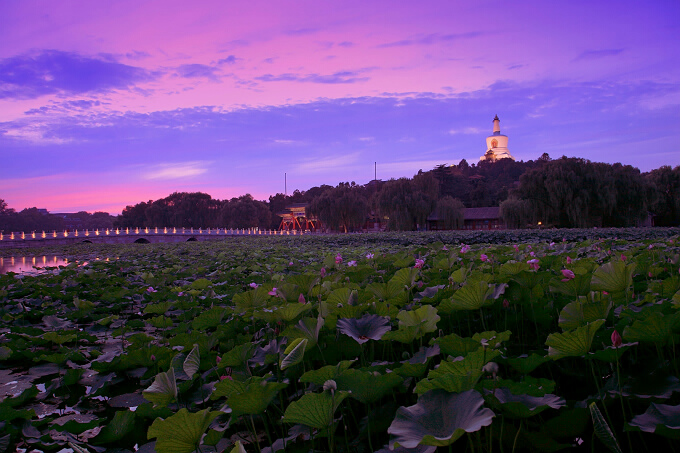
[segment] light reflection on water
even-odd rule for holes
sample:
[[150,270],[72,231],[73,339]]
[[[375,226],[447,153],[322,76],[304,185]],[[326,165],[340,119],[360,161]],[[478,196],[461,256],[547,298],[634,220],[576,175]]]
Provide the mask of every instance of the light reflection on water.
[[4,274],[9,272],[22,273],[31,273],[44,271],[46,267],[51,267],[64,266],[69,264],[68,259],[55,256],[23,256],[19,257],[0,257],[0,274]]
[[[37,274],[47,272],[47,268],[53,268],[59,266],[65,266],[74,263],[78,264],[78,267],[87,265],[89,262],[85,261],[69,259],[56,256],[48,256],[45,255],[41,256],[0,257],[0,274],[5,274],[9,272],[13,272],[19,274]],[[100,261],[109,262],[111,258],[101,258],[97,257],[92,261]],[[119,258],[113,258],[116,260]]]

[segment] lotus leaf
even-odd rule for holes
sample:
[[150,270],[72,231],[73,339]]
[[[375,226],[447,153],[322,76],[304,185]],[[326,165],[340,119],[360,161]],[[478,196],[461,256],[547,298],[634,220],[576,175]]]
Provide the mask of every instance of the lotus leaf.
[[200,364],[200,360],[199,347],[195,344],[190,352],[187,356],[183,363],[183,370],[185,374],[191,378],[199,370]]
[[351,397],[365,404],[372,403],[378,400],[390,392],[391,389],[403,382],[403,378],[395,373],[375,374],[372,372],[352,369],[348,369],[340,374],[336,380],[338,389],[349,391]]
[[237,294],[234,295],[232,300],[236,308],[236,312],[243,313],[251,313],[252,315],[253,310],[264,307],[270,299],[269,290],[261,286],[253,290]]
[[135,413],[126,409],[125,411],[117,411],[111,421],[105,426],[102,429],[97,436],[92,439],[92,443],[96,445],[110,443],[119,441],[129,434],[135,427]]
[[657,433],[669,438],[676,439],[680,439],[680,405],[675,406],[655,403],[652,402],[647,410],[643,414],[635,416],[628,425],[636,427],[645,432],[653,433]]
[[574,278],[564,281],[564,279],[553,279],[550,283],[549,287],[550,291],[564,294],[571,297],[585,296],[589,294],[591,285],[591,276],[590,272],[585,274],[576,274]]
[[591,292],[589,297],[581,296],[577,300],[570,303],[565,306],[560,313],[558,324],[565,331],[569,331],[585,325],[599,319],[606,319],[612,306],[611,302],[602,297],[600,293]]
[[159,453],[191,453],[197,450],[201,443],[201,439],[204,433],[214,418],[222,413],[219,411],[209,411],[206,409],[196,413],[191,413],[184,408],[173,415],[164,420],[160,418],[156,419],[148,430],[147,435],[148,439],[156,438],[155,450]]
[[402,288],[409,289],[409,290],[414,287],[417,278],[419,274],[419,269],[412,267],[404,268],[398,270],[389,281],[388,283]]
[[665,315],[659,312],[653,312],[648,314],[645,319],[636,321],[631,325],[626,327],[623,332],[623,337],[628,341],[650,342],[660,344],[664,344],[669,341],[675,327],[680,324],[680,311],[670,315]]
[[217,368],[234,367],[239,367],[247,363],[248,360],[250,359],[253,348],[253,344],[249,342],[235,347],[231,350],[223,355],[219,364]]
[[178,393],[176,383],[174,369],[170,368],[169,372],[162,372],[158,373],[152,385],[146,389],[143,393],[144,398],[154,404],[154,406],[166,406],[177,398]]
[[[453,294],[450,304],[450,310],[476,310],[493,303],[505,290],[507,284],[490,285],[487,281],[469,281]],[[448,305],[447,312],[450,311]]]
[[358,295],[357,291],[346,287],[342,288],[339,288],[331,292],[328,297],[326,302],[331,306],[335,306],[356,305],[358,302]]
[[460,356],[464,356],[471,352],[475,351],[481,347],[481,343],[470,338],[465,338],[453,333],[442,337],[440,337],[433,340],[434,343],[439,345],[443,354],[450,355],[454,357]]
[[163,301],[165,302],[161,302],[149,304],[144,308],[143,313],[146,314],[155,314],[159,315],[164,314],[171,308],[172,303],[168,301]]
[[421,337],[427,333],[434,332],[437,328],[437,323],[441,318],[437,314],[437,309],[429,305],[425,305],[415,310],[409,311],[400,311],[397,317],[399,320],[399,328],[406,327],[416,327],[418,331],[415,338]]
[[192,320],[192,328],[196,330],[205,330],[217,327],[222,321],[227,312],[226,308],[220,307],[214,307],[202,313],[198,316]]
[[414,448],[420,445],[446,446],[454,442],[467,432],[474,432],[492,423],[492,419],[495,415],[491,409],[483,408],[484,400],[476,390],[470,390],[460,393],[451,393],[436,389],[425,393],[419,397],[416,405],[408,407],[400,407],[388,431],[393,437],[390,441],[390,449],[400,446],[407,448]]
[[595,402],[591,402],[589,406],[591,417],[593,420],[594,431],[596,435],[605,445],[609,450],[615,453],[622,453],[617,441],[609,426],[600,411]]
[[527,418],[537,414],[548,408],[558,409],[566,405],[566,401],[562,398],[552,394],[546,394],[542,396],[533,396],[526,394],[513,394],[509,388],[497,388],[492,391],[487,389],[487,400],[499,402],[498,406],[510,416],[517,418]]
[[329,380],[334,380],[344,371],[350,368],[356,360],[344,360],[346,361],[341,361],[336,365],[328,365],[316,370],[307,371],[299,378],[300,382],[310,382],[319,385],[323,385],[323,383]]
[[305,350],[308,343],[308,339],[298,338],[289,345],[284,352],[285,355],[282,359],[280,365],[281,371],[289,367],[297,364],[303,361]]
[[192,282],[190,286],[191,289],[199,290],[203,290],[207,288],[211,285],[211,282],[207,279],[203,278],[199,278]]
[[282,321],[287,323],[292,321],[302,314],[312,309],[312,304],[292,303],[287,303],[281,306],[275,306],[265,310],[257,311],[253,314],[256,319],[261,319],[271,323]]
[[401,300],[406,301],[406,291],[404,287],[395,281],[391,280],[386,283],[380,283],[376,282],[369,284],[366,288],[366,290],[374,294],[376,298],[383,301],[394,300],[400,301]]
[[359,318],[344,318],[338,319],[336,327],[338,331],[352,338],[360,344],[363,344],[371,339],[376,340],[380,340],[384,334],[391,329],[389,319],[376,315],[367,314]]
[[549,347],[548,352],[549,357],[555,360],[566,357],[573,356],[583,356],[589,352],[596,331],[603,325],[605,321],[601,319],[587,324],[572,331],[563,333],[554,333],[549,335],[545,343]]
[[326,321],[319,315],[316,319],[312,318],[304,318],[299,321],[295,327],[296,330],[299,331],[300,335],[308,340],[308,347],[311,348],[317,345],[320,332]]
[[267,407],[276,396],[281,389],[285,388],[288,384],[276,382],[270,382],[258,377],[253,377],[246,380],[245,387],[238,391],[232,391],[227,398],[227,404],[232,410],[232,417],[236,417],[242,414],[250,414],[254,415],[263,413]]
[[461,392],[473,388],[483,373],[482,368],[488,362],[494,360],[500,356],[500,352],[496,350],[490,350],[480,349],[470,353],[461,360],[453,361],[442,361],[439,367],[429,372],[427,378],[418,382],[415,389],[415,393],[422,394],[433,389],[443,389],[449,392]]
[[349,396],[349,392],[339,391],[325,391],[322,393],[311,393],[304,395],[298,400],[293,402],[287,407],[282,421],[288,423],[298,423],[313,428],[320,429],[327,428],[333,421],[335,412],[345,398]]
[[593,273],[591,287],[595,291],[605,291],[613,294],[626,292],[632,284],[633,280],[633,273],[635,269],[635,263],[627,264],[623,261],[612,261],[601,266]]
[[527,357],[526,355],[513,358],[509,358],[504,361],[519,372],[523,374],[527,374],[531,372],[543,363],[544,363],[550,360],[549,356],[544,356],[533,353]]
[[231,451],[230,449],[230,453],[247,453],[240,440],[234,444],[234,447]]

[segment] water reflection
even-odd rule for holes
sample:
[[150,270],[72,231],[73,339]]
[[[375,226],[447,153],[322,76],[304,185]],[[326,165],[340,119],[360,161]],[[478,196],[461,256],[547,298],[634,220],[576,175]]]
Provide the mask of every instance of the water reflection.
[[4,274],[9,272],[22,273],[31,273],[43,271],[47,267],[65,266],[69,263],[68,259],[55,256],[23,256],[21,257],[0,257],[0,274]]

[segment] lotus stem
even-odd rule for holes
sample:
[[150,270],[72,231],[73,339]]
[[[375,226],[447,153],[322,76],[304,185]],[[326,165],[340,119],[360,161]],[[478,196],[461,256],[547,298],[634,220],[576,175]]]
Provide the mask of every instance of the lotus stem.
[[522,427],[522,421],[520,418],[520,422],[519,427],[516,434],[513,442],[513,446],[512,453],[514,453],[516,448],[517,441]]

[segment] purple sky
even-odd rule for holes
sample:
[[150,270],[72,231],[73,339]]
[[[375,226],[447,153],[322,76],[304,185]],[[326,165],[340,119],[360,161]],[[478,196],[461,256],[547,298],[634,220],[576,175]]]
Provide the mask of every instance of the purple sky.
[[284,189],[284,172],[291,190],[344,181],[369,182],[377,162],[378,179],[406,176],[444,164],[479,161],[497,113],[516,160],[533,160],[545,152],[554,158],[564,155],[634,165],[644,171],[680,162],[680,4],[677,0],[633,1],[365,1],[278,0],[274,1],[120,1],[108,2],[7,0],[0,3],[0,197],[15,209],[35,206],[53,211],[103,210],[118,214],[126,205],[166,196],[175,191],[202,191],[222,199],[249,193],[261,200]]

